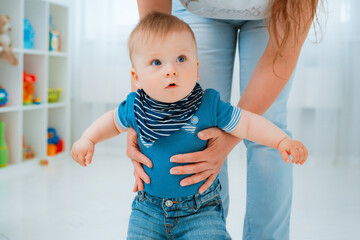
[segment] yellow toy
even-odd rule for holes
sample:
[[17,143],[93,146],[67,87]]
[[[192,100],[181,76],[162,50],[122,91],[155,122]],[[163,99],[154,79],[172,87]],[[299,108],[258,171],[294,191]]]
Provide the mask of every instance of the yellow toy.
[[48,91],[48,102],[51,103],[59,102],[60,101],[60,97],[62,89],[60,88],[55,89],[53,88],[49,88]]

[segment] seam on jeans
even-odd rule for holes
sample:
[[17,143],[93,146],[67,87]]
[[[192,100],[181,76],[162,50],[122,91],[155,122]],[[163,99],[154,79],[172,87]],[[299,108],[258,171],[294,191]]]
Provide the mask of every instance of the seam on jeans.
[[257,27],[253,27],[246,29],[241,29],[240,32],[244,32],[253,30],[262,29],[266,28],[266,26],[255,26]]
[[[216,193],[217,194],[212,197],[205,200],[207,201],[202,202],[201,206],[200,207],[200,208],[204,206],[210,202],[215,198],[219,197],[220,196]],[[184,209],[188,208],[192,210],[196,210],[195,209],[193,206],[193,205],[189,206],[185,206],[176,208],[179,209]],[[215,200],[218,201],[220,200]]]
[[204,204],[202,204],[200,208],[208,206],[215,206],[220,204],[221,200],[215,200],[213,201],[209,201]]
[[154,202],[149,198],[146,198],[148,201],[160,207],[162,207],[162,205],[160,205]]
[[173,240],[173,238],[170,231],[174,228],[172,226],[172,228],[168,230],[167,226],[170,226],[170,224],[166,224],[166,216],[164,213],[164,224],[165,230],[167,235],[170,240]]
[[[246,206],[246,212],[245,216],[247,220],[247,234],[244,233],[244,236],[247,236],[246,239],[250,238],[251,233],[251,229],[250,224],[251,221],[249,215],[250,217],[249,211],[250,213],[250,200],[249,202],[250,196],[250,189],[248,187],[250,185],[249,182],[249,176],[251,171],[248,170],[248,167],[247,170],[247,184],[248,184],[247,189]],[[247,150],[247,159],[249,159],[249,154]],[[249,163],[247,163],[248,165],[249,168]]]
[[219,201],[220,204],[219,205],[221,209],[221,216],[223,220],[225,223],[226,225],[226,219],[225,218],[223,204],[222,200]]
[[[173,219],[174,223],[173,221],[173,226],[172,226],[170,230],[169,228],[169,232],[173,230],[177,224],[178,222],[178,217],[176,217]],[[177,213],[177,215],[178,215],[178,214]]]

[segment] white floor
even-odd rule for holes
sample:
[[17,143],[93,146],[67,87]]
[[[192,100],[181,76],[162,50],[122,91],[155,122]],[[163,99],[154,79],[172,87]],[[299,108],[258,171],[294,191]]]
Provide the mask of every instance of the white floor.
[[[55,160],[46,168],[34,163],[27,163],[5,169],[0,169],[0,240],[6,239],[11,240],[72,240],[125,239],[130,208],[133,197],[132,188],[133,184],[132,165],[124,154],[120,156],[97,154],[92,165],[86,168],[81,167],[69,159]],[[347,167],[339,165],[320,164],[311,157],[303,167],[294,167],[294,193],[291,228],[291,239],[296,240],[343,240],[347,239],[351,240],[360,239],[360,165]],[[245,207],[245,181],[246,177],[244,151],[241,145],[229,157],[231,205],[228,221],[228,229],[234,240],[242,239],[242,226]]]

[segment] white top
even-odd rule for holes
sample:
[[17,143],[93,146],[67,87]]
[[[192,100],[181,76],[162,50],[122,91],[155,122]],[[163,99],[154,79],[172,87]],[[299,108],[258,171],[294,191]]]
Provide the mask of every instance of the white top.
[[204,17],[210,18],[225,19],[248,20],[256,20],[263,19],[266,17],[265,13],[269,0],[180,0],[183,6],[190,12],[197,15]]

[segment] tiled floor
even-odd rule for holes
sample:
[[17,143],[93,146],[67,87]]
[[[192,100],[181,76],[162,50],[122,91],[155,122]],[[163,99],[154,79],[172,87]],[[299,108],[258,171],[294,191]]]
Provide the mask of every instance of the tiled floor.
[[[46,168],[33,163],[25,163],[20,166],[0,170],[0,239],[19,240],[72,240],[125,239],[130,208],[133,197],[132,188],[133,184],[132,167],[130,161],[123,155],[117,157],[101,154],[97,154],[92,165],[86,168],[81,167],[69,159],[55,160]],[[304,166],[294,168],[294,195],[291,228],[291,239],[296,240],[312,239],[317,240],[351,240],[360,239],[360,165],[347,167],[339,165],[320,164],[310,158]],[[229,157],[231,205],[228,220],[228,229],[234,240],[242,239],[242,226],[245,207],[245,184],[246,174],[243,147],[238,147]]]

